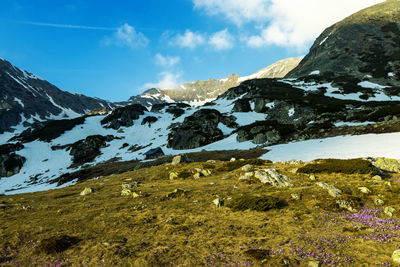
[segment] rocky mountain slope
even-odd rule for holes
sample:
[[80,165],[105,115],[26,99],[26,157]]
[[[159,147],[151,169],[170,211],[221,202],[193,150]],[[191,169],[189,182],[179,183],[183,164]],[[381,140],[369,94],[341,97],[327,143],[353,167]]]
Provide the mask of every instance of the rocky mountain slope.
[[375,81],[394,86],[400,86],[400,0],[388,0],[382,3],[363,10],[326,29],[316,40],[311,48],[309,54],[300,62],[301,63],[286,76],[289,78],[295,78],[308,75],[314,72],[322,75],[334,72],[335,75],[340,75],[344,73],[360,79],[371,76]]
[[287,59],[281,60],[253,74],[244,77],[234,74],[222,79],[210,79],[206,81],[200,81],[186,82],[175,88],[169,89],[153,88],[138,96],[131,97],[128,102],[131,104],[140,104],[149,108],[154,104],[178,102],[181,102],[189,104],[193,106],[200,106],[215,99],[229,89],[238,85],[247,80],[259,78],[282,78],[300,62],[301,58],[289,58]]
[[46,81],[26,71],[18,69],[6,60],[0,59],[0,133],[11,130],[18,125],[22,126],[22,124],[28,125],[37,121],[41,121],[53,118],[68,118],[80,116],[94,109],[105,107],[111,108],[114,106],[106,101],[100,99],[87,97],[83,95],[71,93],[63,91]]

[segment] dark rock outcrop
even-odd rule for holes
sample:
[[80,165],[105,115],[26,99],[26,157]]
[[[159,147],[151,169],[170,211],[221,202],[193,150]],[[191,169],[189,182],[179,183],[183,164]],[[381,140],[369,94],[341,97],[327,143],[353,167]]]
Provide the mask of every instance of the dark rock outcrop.
[[22,167],[26,160],[25,158],[21,156],[14,153],[10,153],[12,154],[4,154],[0,155],[0,177],[9,177],[19,173]]
[[39,122],[35,123],[32,127],[26,130],[19,135],[11,139],[13,141],[17,140],[23,142],[23,143],[30,142],[37,140],[48,142],[60,136],[67,131],[72,130],[75,126],[80,125],[84,123],[86,118],[85,116],[72,119],[56,120],[52,120],[44,122]]
[[345,73],[358,78],[363,79],[366,75],[370,75],[378,82],[384,83],[396,86],[400,86],[400,2],[397,0],[389,0],[361,11],[328,28],[317,38],[308,55],[302,60],[298,66],[289,73],[286,77],[296,78],[309,75],[312,72],[317,70],[322,74],[329,72],[334,72],[336,76]]
[[133,104],[135,105],[131,105],[124,107],[118,108],[113,110],[111,114],[105,117],[101,122],[101,124],[106,124],[105,128],[111,128],[116,130],[120,128],[121,127],[128,127],[134,125],[133,121],[139,119],[139,116],[144,115],[144,113],[148,111],[147,110],[144,106],[137,104]]
[[85,163],[93,161],[97,156],[101,154],[99,149],[106,147],[107,142],[114,140],[114,136],[109,135],[105,136],[99,135],[93,135],[86,138],[82,140],[76,142],[70,146],[70,153],[73,157],[73,163],[76,165],[81,165]]
[[176,149],[190,149],[195,148],[209,144],[224,138],[222,131],[218,128],[218,124],[221,123],[232,128],[237,127],[234,116],[225,116],[218,111],[213,109],[203,109],[196,112],[191,116],[185,118],[183,122],[176,125],[172,128],[168,138],[168,147]]
[[142,125],[148,124],[149,128],[153,123],[157,122],[158,118],[153,116],[149,116],[145,117],[142,121],[141,124]]

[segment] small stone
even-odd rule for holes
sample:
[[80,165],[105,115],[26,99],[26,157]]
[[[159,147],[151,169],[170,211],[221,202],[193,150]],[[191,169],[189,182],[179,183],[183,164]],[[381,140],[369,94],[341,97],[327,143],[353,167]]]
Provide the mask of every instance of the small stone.
[[0,208],[4,209],[8,207],[9,207],[9,205],[2,203],[0,203]]
[[214,198],[213,203],[218,207],[222,207],[224,205],[224,201],[219,199],[219,198],[215,199]]
[[244,165],[241,169],[242,171],[247,172],[251,171],[254,167],[254,166],[250,164],[248,164]]
[[384,201],[381,199],[378,198],[374,199],[374,204],[378,206],[380,206],[384,205]]
[[210,183],[208,184],[210,185],[216,185],[216,183],[212,182]]
[[393,207],[389,206],[384,208],[384,213],[390,217],[392,217],[394,212],[396,211]]
[[308,267],[320,267],[321,266],[321,262],[319,261],[309,261],[308,263]]
[[201,174],[206,177],[211,175],[212,174],[210,170],[206,169],[205,170],[201,170]]
[[382,181],[382,177],[378,175],[376,175],[372,177],[372,180],[375,181]]
[[190,161],[189,157],[185,154],[181,155],[179,155],[174,157],[171,164],[173,165],[177,165],[181,163],[186,163],[190,162]]
[[128,196],[132,194],[131,190],[129,189],[125,189],[127,188],[123,189],[122,188],[121,195],[122,196]]
[[339,206],[339,207],[347,210],[351,212],[356,212],[356,210],[352,207],[351,207],[350,203],[349,203],[345,200],[337,200],[336,202]]
[[241,181],[247,181],[251,179],[253,176],[254,178],[254,172],[247,172],[243,174],[239,177],[240,182]]
[[133,199],[134,198],[140,197],[140,195],[138,193],[134,192],[132,194]]
[[342,191],[341,190],[337,188],[332,185],[325,183],[319,182],[315,183],[320,187],[326,189],[331,196],[335,198],[340,196],[342,195]]
[[371,190],[366,187],[359,187],[358,189],[361,193],[366,194],[370,194],[371,192]]
[[400,250],[395,250],[392,255],[392,259],[394,263],[399,264],[400,264]]
[[80,194],[82,196],[84,196],[90,194],[94,192],[94,190],[95,189],[91,188],[88,187],[84,189]]
[[202,176],[203,175],[199,172],[195,174],[192,176],[196,179],[200,179]]
[[214,163],[215,165],[216,161],[214,160],[208,160],[205,162],[210,163]]
[[309,177],[309,178],[311,181],[315,181],[316,180],[316,176],[314,174],[310,174]]
[[173,172],[169,173],[169,179],[172,180],[179,178],[178,177],[178,173],[176,172]]
[[390,181],[385,181],[385,185],[389,187],[393,186],[392,185]]
[[289,171],[292,173],[295,174],[298,172],[298,168],[295,168]]
[[232,162],[236,161],[236,158],[232,158],[231,157],[230,162]]
[[301,195],[294,193],[291,194],[292,199],[297,200],[301,200]]

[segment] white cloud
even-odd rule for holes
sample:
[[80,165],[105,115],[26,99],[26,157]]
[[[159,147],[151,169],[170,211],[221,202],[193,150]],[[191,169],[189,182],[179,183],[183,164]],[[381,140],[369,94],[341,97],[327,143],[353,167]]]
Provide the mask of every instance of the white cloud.
[[264,21],[269,18],[268,13],[269,0],[193,0],[196,9],[203,9],[210,15],[224,16],[228,20],[240,26],[242,23],[254,21]]
[[127,47],[133,48],[144,47],[148,45],[149,41],[147,37],[142,33],[135,30],[135,28],[127,23],[125,23],[120,27],[116,29],[116,31],[111,37],[107,37],[105,40],[105,44],[108,45],[129,46]]
[[234,37],[229,33],[227,29],[220,31],[213,34],[210,38],[208,43],[216,49],[219,50],[225,50],[233,48],[234,44]]
[[165,67],[172,67],[180,62],[180,57],[176,56],[177,57],[165,56],[161,55],[163,54],[158,53],[155,57],[155,61],[157,65]]
[[181,84],[180,79],[182,75],[181,73],[162,72],[158,75],[159,81],[156,83],[146,83],[144,86],[146,89],[149,88],[172,89]]
[[171,45],[175,45],[179,47],[193,49],[205,43],[205,39],[204,35],[199,33],[195,33],[189,30],[186,30],[185,34],[181,35],[182,34],[179,34],[172,39],[170,43]]
[[314,40],[324,29],[352,14],[364,8],[385,1],[383,0],[282,0],[192,0],[196,9],[204,9],[210,15],[222,15],[229,21],[237,25],[250,22],[261,28],[260,33],[246,38],[247,44],[251,47],[260,47],[273,44],[285,47],[296,47],[301,50],[304,50],[310,42]]

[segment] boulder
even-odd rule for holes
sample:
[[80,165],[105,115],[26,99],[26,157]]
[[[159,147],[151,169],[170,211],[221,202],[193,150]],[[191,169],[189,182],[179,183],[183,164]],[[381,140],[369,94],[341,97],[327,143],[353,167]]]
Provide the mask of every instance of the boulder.
[[373,165],[382,170],[393,172],[400,173],[400,160],[384,158],[378,158],[373,164]]
[[117,130],[121,127],[128,127],[133,125],[133,121],[139,119],[140,116],[145,114],[143,113],[148,111],[147,110],[144,106],[137,104],[133,104],[135,105],[130,105],[123,107],[114,109],[111,114],[105,117],[101,122],[101,124],[105,124],[105,128],[111,128]]
[[158,120],[157,117],[152,116],[148,116],[146,117],[142,120],[141,125],[149,124],[148,125],[149,127]]
[[224,205],[224,201],[218,198],[213,200],[213,204],[217,207],[222,207]]
[[342,191],[334,186],[326,183],[320,182],[315,183],[320,187],[326,189],[331,196],[335,198],[340,197],[342,195]]
[[94,192],[94,189],[92,188],[86,187],[80,194],[81,196],[85,196],[90,194]]
[[13,153],[9,154],[6,154],[0,155],[0,177],[9,177],[19,173],[22,167],[26,160],[25,158],[17,154]]
[[179,175],[178,174],[177,172],[173,172],[169,173],[169,179],[172,180],[177,179]]
[[171,164],[173,165],[177,165],[181,163],[189,163],[190,161],[189,157],[185,154],[181,155],[179,155],[174,157]]
[[392,255],[392,261],[396,264],[400,265],[400,250],[395,250]]
[[252,111],[251,108],[249,101],[249,99],[239,99],[234,102],[235,103],[233,108],[232,111],[235,112],[248,112]]
[[351,212],[356,212],[357,210],[353,208],[349,202],[345,200],[341,199],[337,200],[336,201],[337,205],[338,203],[339,208],[345,209]]
[[384,213],[390,217],[392,217],[394,212],[396,211],[393,207],[389,206],[388,206],[384,208]]
[[190,116],[186,117],[182,123],[178,123],[173,126],[168,136],[168,147],[171,148],[180,150],[185,149],[191,149],[203,146],[223,139],[224,135],[222,131],[218,126],[220,122],[230,128],[235,128],[237,125],[233,116],[222,115],[219,111],[212,109],[201,109]]
[[254,177],[258,179],[263,183],[265,184],[267,183],[277,187],[285,187],[294,186],[291,182],[290,178],[284,175],[280,174],[277,170],[273,169],[265,169],[261,171],[256,171]]
[[248,164],[244,165],[241,169],[242,171],[247,172],[251,171],[254,167],[254,166],[250,164]]
[[73,157],[73,163],[79,165],[90,162],[96,158],[100,153],[100,149],[106,147],[106,143],[114,139],[114,137],[110,135],[105,136],[99,135],[93,135],[86,138],[82,140],[76,142],[70,146],[70,153]]

